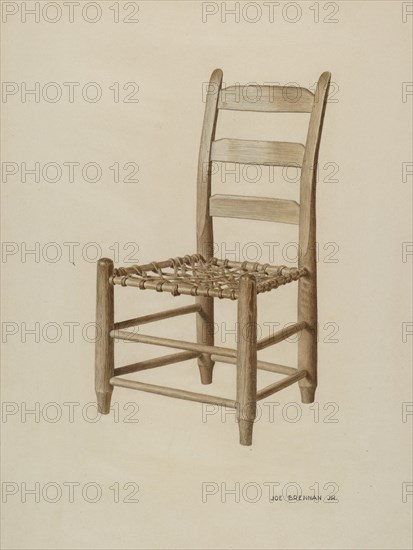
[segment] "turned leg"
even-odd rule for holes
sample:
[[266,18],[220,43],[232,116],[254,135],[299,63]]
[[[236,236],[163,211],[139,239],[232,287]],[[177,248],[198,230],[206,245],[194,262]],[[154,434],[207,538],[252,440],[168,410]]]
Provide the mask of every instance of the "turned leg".
[[256,282],[255,277],[247,274],[241,276],[239,289],[238,304],[237,345],[237,419],[239,426],[240,443],[243,445],[252,445],[252,438],[253,426],[256,415],[257,369],[257,303]]
[[307,327],[300,333],[298,343],[298,369],[307,371],[307,376],[299,381],[302,403],[313,403],[315,398],[315,393],[317,385],[317,298],[315,274],[315,265],[313,270],[305,277],[299,279],[298,300],[298,322],[306,321]]
[[114,287],[110,280],[113,274],[113,264],[112,260],[105,258],[101,258],[97,264],[97,299],[96,310],[97,338],[95,350],[95,387],[99,412],[103,414],[108,414],[110,409],[110,405],[113,388],[109,381],[114,374],[114,339],[108,335],[114,327]]
[[[197,313],[197,343],[200,344],[214,346],[214,299],[206,297],[197,297],[197,301],[202,307],[201,311]],[[208,384],[212,383],[212,378],[214,363],[211,359],[211,354],[202,354],[198,359],[198,363],[202,384]]]

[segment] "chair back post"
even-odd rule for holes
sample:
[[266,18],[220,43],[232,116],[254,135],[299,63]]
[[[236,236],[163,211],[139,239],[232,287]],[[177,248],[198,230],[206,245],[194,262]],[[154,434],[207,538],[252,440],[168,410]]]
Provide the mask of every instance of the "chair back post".
[[298,285],[298,308],[297,323],[303,322],[307,323],[307,327],[301,334],[298,346],[298,359],[299,369],[308,371],[308,376],[299,382],[302,393],[303,402],[312,402],[317,381],[317,284],[316,215],[316,190],[318,155],[331,75],[329,72],[324,72],[319,78],[315,92],[314,103],[310,118],[300,181],[299,253],[298,267],[307,269],[307,276],[300,278]]
[[197,184],[197,253],[202,255],[207,259],[213,256],[213,225],[209,210],[209,201],[211,194],[211,149],[215,134],[218,112],[218,103],[222,82],[223,74],[220,69],[216,69],[212,73],[207,90],[205,111],[198,161]]
[[[212,143],[214,139],[218,113],[218,102],[222,85],[223,72],[219,69],[215,69],[212,73],[207,90],[205,111],[200,146],[198,163],[197,184],[197,252],[207,260],[213,257],[214,253],[213,223],[209,204],[211,193],[211,153]],[[197,340],[198,344],[214,346],[214,298],[197,296],[196,303],[201,307],[196,319]],[[211,384],[214,364],[210,354],[204,353],[197,359],[202,383]]]
[[299,234],[300,258],[303,263],[301,267],[307,267],[306,262],[306,258],[314,247],[315,241],[315,207],[316,185],[318,158],[319,147],[321,138],[323,121],[326,107],[329,85],[331,76],[329,72],[324,72],[319,78],[316,89],[313,108],[311,113],[300,180],[300,211]]

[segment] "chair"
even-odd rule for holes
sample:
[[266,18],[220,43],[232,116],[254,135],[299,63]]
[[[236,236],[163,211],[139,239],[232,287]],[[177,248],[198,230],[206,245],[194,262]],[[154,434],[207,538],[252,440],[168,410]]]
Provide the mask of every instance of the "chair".
[[[95,386],[99,411],[108,415],[113,386],[129,388],[176,398],[235,408],[241,445],[251,445],[257,402],[298,381],[303,403],[313,403],[317,382],[317,294],[316,271],[316,178],[318,153],[331,73],[326,72],[321,75],[314,94],[306,88],[288,88],[276,86],[254,86],[248,89],[239,85],[221,89],[222,71],[218,69],[212,73],[207,94],[198,165],[197,188],[197,254],[146,264],[115,268],[111,259],[101,258],[97,266],[97,325],[102,331],[96,345]],[[299,258],[297,268],[247,262],[237,262],[213,257],[213,220],[214,216],[272,221],[299,225]],[[224,195],[211,195],[211,161],[278,166],[297,166],[301,168],[300,187],[300,204],[290,200]],[[224,109],[246,111],[311,113],[305,146],[297,143],[227,139],[214,140],[219,111]],[[122,375],[197,358],[202,384],[211,384],[214,362],[237,364],[236,399],[231,399],[129,380]],[[114,323],[114,289],[117,285],[170,293],[174,296],[187,295],[195,297],[194,304]],[[271,291],[293,281],[298,281],[298,315],[296,323],[257,342],[257,294]],[[192,313],[196,313],[197,343],[141,334],[126,329],[159,320]],[[237,350],[214,345],[214,302],[215,298],[237,300]],[[114,367],[114,338],[173,348],[184,351],[120,367]],[[257,352],[298,333],[298,369],[257,360]],[[283,379],[257,391],[257,368],[286,375]],[[252,91],[259,101],[248,101]]]

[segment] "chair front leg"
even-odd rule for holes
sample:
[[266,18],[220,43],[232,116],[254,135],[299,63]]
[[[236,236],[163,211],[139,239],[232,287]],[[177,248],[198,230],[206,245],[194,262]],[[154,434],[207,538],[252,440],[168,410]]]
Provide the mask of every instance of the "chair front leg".
[[252,440],[253,425],[255,420],[256,414],[257,374],[257,302],[256,281],[254,276],[245,273],[240,280],[238,303],[237,346],[237,419],[239,426],[240,443],[243,445],[252,445]]
[[[197,297],[197,303],[201,305],[201,310],[197,313],[197,317],[196,321],[197,325],[197,343],[200,344],[212,346],[214,345],[214,299],[207,297]],[[212,382],[213,369],[215,362],[211,360],[211,354],[202,354],[198,359],[198,363],[200,374],[202,384],[211,384]]]
[[110,406],[113,387],[110,383],[110,379],[114,374],[114,339],[109,335],[114,326],[114,287],[110,279],[113,275],[113,264],[112,260],[105,258],[101,258],[97,264],[97,293],[96,312],[97,338],[95,348],[95,387],[97,399],[98,409],[101,414],[108,414],[110,410]]

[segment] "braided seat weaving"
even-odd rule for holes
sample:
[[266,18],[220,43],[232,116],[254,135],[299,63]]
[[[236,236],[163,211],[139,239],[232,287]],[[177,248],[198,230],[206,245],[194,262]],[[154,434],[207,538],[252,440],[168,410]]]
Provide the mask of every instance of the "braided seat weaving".
[[140,289],[151,289],[160,292],[169,292],[174,296],[185,295],[224,298],[234,300],[238,298],[239,279],[243,274],[251,274],[256,278],[257,286],[257,293],[270,291],[280,286],[299,279],[307,273],[305,268],[300,269],[291,267],[270,265],[253,262],[238,262],[213,258],[206,259],[198,254],[174,258],[161,262],[155,262],[145,265],[136,265],[114,269],[113,283],[125,286],[134,286]]

